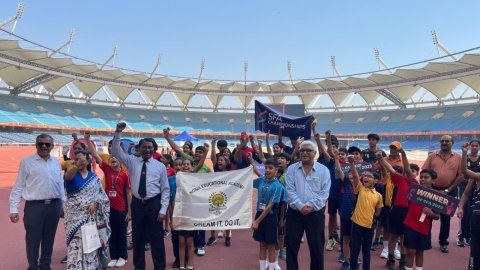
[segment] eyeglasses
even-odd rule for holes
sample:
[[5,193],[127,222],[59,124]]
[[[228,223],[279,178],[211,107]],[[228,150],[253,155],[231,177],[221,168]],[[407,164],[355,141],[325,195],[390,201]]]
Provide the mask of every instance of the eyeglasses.
[[447,143],[451,141],[449,140],[440,140],[441,143],[446,142]]
[[53,145],[51,143],[37,142],[37,146],[40,147],[44,146],[48,148],[49,148]]
[[314,151],[313,149],[300,149],[299,152],[302,153],[310,153]]

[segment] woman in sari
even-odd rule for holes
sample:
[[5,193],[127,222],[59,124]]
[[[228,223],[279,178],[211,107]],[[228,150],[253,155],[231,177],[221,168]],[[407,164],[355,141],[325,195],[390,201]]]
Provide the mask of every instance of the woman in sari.
[[[88,171],[87,166],[90,162],[90,154],[85,150],[79,150],[75,152],[74,165],[67,171],[64,177],[67,194],[67,200],[64,207],[65,217],[65,226],[67,237],[68,254],[67,269],[76,269],[89,270],[106,269],[108,262],[108,240],[110,235],[109,218],[110,207],[108,198],[104,191],[100,180],[96,174]],[[100,248],[88,254],[83,254],[81,227],[92,220],[96,222],[101,244]]]

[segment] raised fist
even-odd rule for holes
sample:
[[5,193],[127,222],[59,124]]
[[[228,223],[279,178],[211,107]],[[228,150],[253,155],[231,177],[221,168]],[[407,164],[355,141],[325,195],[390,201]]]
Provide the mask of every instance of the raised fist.
[[121,123],[117,123],[116,130],[116,132],[122,132],[126,127],[126,123],[124,122],[119,122]]

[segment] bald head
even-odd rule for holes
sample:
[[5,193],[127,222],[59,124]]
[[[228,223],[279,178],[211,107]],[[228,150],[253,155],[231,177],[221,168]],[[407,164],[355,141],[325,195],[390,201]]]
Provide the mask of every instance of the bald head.
[[450,152],[452,148],[454,141],[453,143],[453,138],[449,135],[443,135],[440,140],[440,145],[442,153],[443,152]]

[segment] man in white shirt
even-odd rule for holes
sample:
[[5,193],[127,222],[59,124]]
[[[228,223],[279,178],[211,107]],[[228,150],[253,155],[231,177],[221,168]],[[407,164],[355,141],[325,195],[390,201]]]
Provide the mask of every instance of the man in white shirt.
[[302,236],[306,231],[307,241],[309,246],[310,256],[310,270],[324,270],[324,261],[323,250],[325,239],[324,229],[325,225],[325,205],[328,199],[331,182],[329,170],[323,165],[315,161],[316,148],[311,141],[303,141],[299,147],[300,161],[288,167],[286,175],[286,184],[287,202],[289,206],[286,219],[286,232],[285,239],[287,254],[287,270],[299,270],[297,258]]
[[[54,146],[53,139],[50,135],[45,134],[37,135],[36,142],[36,153],[23,159],[20,164],[17,178],[10,195],[10,221],[16,224],[19,220],[19,210],[20,202],[22,198],[26,201],[24,211],[24,224],[26,232],[26,242],[27,258],[29,266],[27,270],[43,270],[50,269],[51,259],[54,241],[58,223],[62,212],[62,207],[65,197],[60,162],[54,157],[49,155]],[[41,247],[41,254],[39,259],[39,250]]]
[[153,153],[157,151],[158,147],[153,138],[145,138],[139,141],[140,156],[135,156],[124,153],[120,146],[120,135],[127,125],[123,122],[117,124],[112,146],[112,155],[127,167],[131,182],[132,200],[131,204],[132,226],[133,254],[133,263],[136,270],[145,270],[145,242],[147,234],[151,244],[151,253],[154,266],[154,270],[164,270],[166,267],[166,262],[163,229],[163,222],[166,217],[166,212],[168,208],[170,197],[170,192],[165,165],[153,158]]

